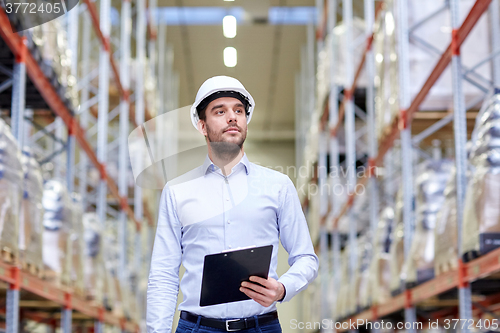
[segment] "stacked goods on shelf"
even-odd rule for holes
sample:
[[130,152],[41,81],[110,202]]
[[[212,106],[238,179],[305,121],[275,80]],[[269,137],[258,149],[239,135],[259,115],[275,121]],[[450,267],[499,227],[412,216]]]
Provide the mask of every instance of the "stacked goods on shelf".
[[338,295],[337,300],[337,319],[342,319],[347,317],[352,312],[352,308],[351,303],[351,297],[350,293],[351,291],[349,273],[349,248],[347,245],[341,253],[340,257],[341,267],[341,271],[337,294]]
[[[138,70],[144,74],[143,80],[144,88],[144,93],[145,109],[151,117],[156,117],[158,109],[158,105],[153,101],[158,101],[158,99],[154,97],[157,92],[157,86],[155,82],[155,74],[151,72],[150,60],[146,57],[143,63],[139,64],[136,59],[130,59],[130,85],[133,87],[136,83]],[[140,65],[143,68],[139,68]]]
[[76,193],[72,193],[71,198],[71,207],[73,223],[73,227],[71,232],[70,241],[71,253],[72,257],[71,262],[72,262],[70,279],[75,292],[80,296],[84,298],[84,250],[85,246],[84,243],[83,212],[80,196]]
[[[411,35],[408,55],[410,67],[410,92],[412,97],[418,93],[431,72],[445,45],[450,45],[450,32],[442,27],[450,27],[450,17],[447,11],[440,10],[443,5],[442,1],[428,0],[409,0],[408,5],[408,26],[417,28],[411,30]],[[377,131],[379,138],[383,137],[387,128],[399,114],[398,95],[399,88],[398,75],[398,55],[396,35],[396,0],[385,1],[381,18],[381,23],[375,25],[374,36],[374,50],[376,63],[375,86],[376,91],[375,110],[377,121]],[[464,68],[470,68],[481,61],[485,54],[489,54],[491,37],[487,17],[483,16],[478,22],[462,46],[462,60]],[[445,71],[441,77],[431,90],[419,108],[420,111],[448,110],[453,108],[453,95],[451,71]],[[471,80],[482,85],[488,85],[491,78],[491,71],[490,62],[485,62],[475,70],[479,75],[472,72],[467,75]],[[474,85],[464,82],[463,93],[468,101],[481,98],[482,94]],[[459,2],[461,21],[474,4],[476,0],[464,0]]]
[[307,220],[309,227],[312,240],[313,239],[319,239],[319,224],[320,218],[319,214],[321,191],[324,191],[324,189],[319,189],[319,186],[317,186],[317,181],[311,181],[309,188],[310,189],[307,193],[309,204],[307,208]]
[[443,193],[445,198],[442,207],[438,213],[436,222],[435,233],[435,254],[434,265],[435,275],[438,276],[443,273],[457,268],[458,248],[457,210],[456,199],[456,168],[452,167],[450,178]]
[[16,263],[18,259],[19,219],[20,206],[23,192],[23,174],[21,160],[21,153],[18,147],[17,142],[12,134],[9,126],[0,118],[0,249],[3,260],[12,263]]
[[115,220],[107,220],[104,234],[103,251],[103,258],[105,270],[104,273],[104,303],[107,308],[114,311],[118,311],[116,305],[120,303],[119,295],[120,296],[119,284],[117,282],[117,276],[119,257],[117,238],[118,231],[116,227],[118,222]]
[[126,247],[127,251],[126,263],[128,264],[127,269],[128,275],[125,280],[130,282],[123,285],[121,291],[123,299],[123,310],[125,314],[128,318],[136,319],[138,314],[136,301],[136,286],[137,272],[136,265],[138,253],[135,250],[135,246],[134,246],[136,239],[135,239],[137,232],[135,223],[129,220],[127,223],[127,242],[128,246]]
[[159,107],[158,102],[159,104],[160,99],[155,97],[155,95],[160,92],[157,88],[155,73],[152,72],[152,68],[150,65],[150,59],[145,59],[147,60],[143,63],[148,66],[144,70],[145,75],[144,88],[145,88],[144,93],[144,99],[146,103],[146,108],[148,112],[151,117],[155,117],[158,113]]
[[43,223],[44,210],[42,205],[43,189],[43,181],[41,168],[28,147],[24,147],[23,152],[22,161],[24,173],[24,190],[20,213],[19,240],[20,258],[24,269],[37,276],[43,277],[43,245],[42,240],[44,228]]
[[28,47],[36,61],[38,62],[41,69],[69,110],[75,110],[78,103],[78,94],[76,86],[76,78],[71,73],[71,50],[69,49],[66,32],[62,23],[65,16],[52,20],[28,30]]
[[48,279],[60,285],[71,286],[71,271],[72,249],[71,235],[74,227],[74,223],[71,199],[63,182],[57,179],[53,179],[45,182],[42,203],[45,211],[43,223],[44,227],[43,236],[43,261],[45,265],[49,270],[45,274]]
[[[333,35],[333,49],[335,53],[335,58],[338,64],[334,66],[333,78],[337,86],[342,87],[346,89],[350,89],[350,87],[346,87],[347,84],[346,79],[345,66],[346,60],[345,55],[346,55],[345,51],[351,41],[346,41],[346,28],[343,22],[335,27],[332,32],[325,40],[325,44],[327,47],[328,62],[331,58],[329,50],[330,48],[328,44],[330,44]],[[365,24],[364,20],[358,17],[353,17],[353,23],[352,38],[357,41],[362,40],[365,34]],[[351,60],[356,67],[361,61],[365,48],[365,44],[361,43],[355,43],[354,48],[354,59]],[[358,82],[358,86],[365,87],[367,81],[365,72],[362,72]],[[326,74],[331,73],[328,71],[323,72]],[[326,77],[330,77],[330,75],[325,75]],[[320,72],[318,67],[318,74]]]
[[126,284],[121,286],[121,288],[120,293],[121,291],[120,298],[122,303],[121,306],[121,310],[123,311],[122,315],[127,318],[132,318],[131,305],[133,298],[132,300],[131,290],[128,284]]
[[[336,196],[337,204],[340,207],[345,204],[348,194],[355,193],[357,192],[356,200],[354,200],[353,205],[350,210],[350,214],[345,214],[339,219],[338,226],[339,231],[344,234],[348,234],[350,229],[350,223],[351,219],[356,220],[357,233],[360,233],[368,229],[369,223],[369,203],[367,194],[365,190],[361,190],[358,186],[353,192],[349,187],[348,182],[344,175],[338,176],[337,182],[342,186],[337,186],[334,190],[341,194]],[[341,174],[347,171],[341,171],[340,174]],[[337,178],[337,175],[333,176]]]
[[392,231],[391,236],[391,242],[389,254],[390,258],[390,275],[391,279],[390,284],[391,295],[394,296],[401,293],[402,289],[400,276],[401,274],[404,262],[404,241],[403,204],[402,189],[399,189],[396,195],[396,201],[394,223],[395,227]]
[[371,282],[370,290],[371,300],[373,304],[383,304],[391,297],[390,288],[391,277],[389,249],[390,249],[390,236],[394,221],[394,209],[389,206],[383,209],[380,215],[380,219],[378,224],[374,241],[374,252],[370,267],[370,274]]
[[84,239],[85,246],[84,253],[84,275],[85,291],[87,299],[93,300],[98,304],[102,304],[104,295],[104,275],[103,250],[102,229],[96,213],[83,213]]
[[500,247],[500,95],[496,94],[485,102],[478,115],[472,137],[472,147],[469,157],[469,161],[473,169],[468,185],[464,213],[464,222],[462,227],[463,243],[462,254],[465,261],[471,260],[496,248]]
[[419,284],[434,278],[434,230],[438,213],[442,206],[445,200],[444,190],[450,178],[452,166],[452,161],[438,158],[426,161],[419,165],[420,171],[417,176],[416,181],[416,214],[415,229],[412,240],[410,251],[403,267],[402,278],[405,282],[407,288],[411,288]]
[[372,238],[370,233],[363,235],[358,238],[358,267],[355,274],[354,284],[353,282],[355,296],[357,307],[356,311],[362,311],[368,308],[370,304],[370,274],[370,263],[373,253]]
[[382,19],[380,24],[375,26],[374,35],[374,41],[375,65],[376,67],[374,81],[374,86],[376,94],[374,105],[376,117],[376,127],[379,140],[386,135],[385,131],[399,111],[398,96],[399,89],[398,82],[398,60],[396,48],[396,38],[394,29],[393,4],[391,0],[385,3],[385,13],[381,15]]

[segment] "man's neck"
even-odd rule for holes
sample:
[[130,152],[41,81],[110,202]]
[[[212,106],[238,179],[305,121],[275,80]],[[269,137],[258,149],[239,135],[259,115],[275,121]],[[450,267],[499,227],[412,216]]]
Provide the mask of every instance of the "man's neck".
[[220,168],[222,173],[226,176],[230,174],[234,166],[239,163],[244,154],[243,146],[236,155],[230,156],[222,156],[213,151],[209,145],[208,153],[209,157],[214,164]]

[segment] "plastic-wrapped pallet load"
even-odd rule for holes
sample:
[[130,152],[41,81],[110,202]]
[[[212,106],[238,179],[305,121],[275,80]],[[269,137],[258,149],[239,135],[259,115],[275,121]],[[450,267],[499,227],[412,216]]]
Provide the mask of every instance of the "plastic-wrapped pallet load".
[[23,191],[23,174],[21,160],[21,154],[16,141],[12,134],[9,126],[0,118],[0,248],[3,261],[15,263],[19,255],[18,251],[19,225],[19,217],[20,207]]
[[[369,227],[369,202],[368,197],[366,191],[361,191],[357,188],[354,192],[358,193],[351,209],[351,218],[356,220],[357,233],[361,233]],[[341,233],[348,234],[350,229],[350,217],[345,213],[339,220],[338,228]],[[343,193],[350,193],[346,182],[343,186]]]
[[62,17],[61,17],[32,28],[30,38],[33,44],[36,45],[36,51],[32,52],[39,63],[42,70],[55,88],[59,96],[65,101],[65,105],[74,110],[78,104],[78,94],[76,86],[76,78],[71,73],[71,51],[68,45],[66,30],[62,26]]
[[117,278],[119,258],[117,239],[116,235],[118,234],[117,225],[118,221],[114,220],[107,220],[104,234],[103,251],[103,259],[105,268],[104,295],[104,305],[110,310],[117,310],[115,307],[117,300],[117,296],[119,293],[117,289]]
[[[429,0],[408,0],[408,25],[413,26],[411,42],[409,46],[409,59],[411,80],[410,85],[411,100],[419,92],[432,71],[440,55],[450,43],[450,31],[446,27],[450,27],[450,16],[448,12],[440,10],[443,5],[444,1]],[[377,133],[379,138],[383,137],[388,125],[392,123],[399,114],[398,95],[399,88],[398,75],[397,28],[396,30],[397,1],[389,0],[383,2],[386,9],[382,12],[381,23],[375,26],[374,48],[376,71],[374,83],[376,91],[375,104],[375,110],[377,121]],[[490,40],[487,16],[482,16],[469,36],[465,41],[462,48],[462,59],[464,68],[471,67],[480,62],[489,51]],[[438,82],[433,87],[419,109],[423,111],[427,110],[432,111],[453,109],[453,94],[451,72],[448,68],[443,74]],[[469,73],[481,82],[490,80],[491,74],[490,63],[486,62],[474,70],[481,75],[479,79],[475,74]],[[463,93],[468,101],[482,96],[480,92],[474,85],[466,82],[463,87]],[[476,1],[472,0],[461,0],[459,4],[461,20],[463,20]],[[343,67],[341,63],[335,67]]]
[[71,193],[71,209],[73,222],[72,223],[73,226],[70,239],[71,241],[71,253],[72,257],[71,274],[70,279],[75,292],[82,297],[84,296],[84,251],[85,247],[84,238],[83,215],[83,210],[81,204],[81,199],[79,195],[75,193]]
[[468,184],[464,213],[464,222],[462,227],[463,243],[463,259],[467,261],[484,254],[500,246],[500,95],[496,94],[486,101],[476,119],[476,123],[472,138],[472,148],[468,159],[474,170]]
[[379,140],[388,133],[385,132],[399,111],[398,95],[399,91],[398,78],[398,62],[396,36],[394,25],[395,20],[393,14],[393,0],[386,3],[387,10],[384,14],[384,19],[375,28],[374,48],[376,63],[375,61],[376,71],[374,81],[376,96],[374,102],[376,117],[376,127]]
[[390,274],[391,278],[390,285],[391,295],[394,296],[402,292],[401,278],[401,274],[404,262],[404,241],[403,204],[402,192],[400,188],[397,194],[396,199],[395,219],[394,221],[395,227],[392,232],[391,237],[391,243],[389,255],[390,255]]
[[128,263],[127,270],[129,272],[129,276],[125,280],[129,282],[122,288],[123,302],[123,310],[125,314],[128,318],[136,318],[138,312],[137,309],[136,299],[134,285],[135,287],[136,273],[137,269],[135,268],[136,258],[137,254],[135,250],[135,238],[137,230],[134,222],[128,219],[127,226],[127,250],[126,263]]
[[402,279],[405,280],[406,287],[409,288],[434,278],[434,230],[438,212],[441,208],[445,199],[444,192],[447,183],[450,178],[452,164],[451,160],[441,159],[422,162],[421,169],[416,179],[417,192],[416,201],[416,214],[415,229],[409,254],[405,261],[402,273]]
[[348,247],[347,245],[342,252],[340,256],[341,268],[340,282],[338,294],[337,303],[338,319],[346,318],[349,314],[350,308],[350,284],[348,264],[349,260]]
[[317,182],[310,182],[310,187],[309,185],[310,190],[307,194],[309,199],[309,204],[307,210],[307,220],[310,231],[311,237],[313,239],[319,239],[319,224],[320,219],[319,212],[319,208],[321,196],[321,191],[317,185]]
[[131,291],[129,283],[121,286],[121,298],[122,306],[123,316],[127,318],[131,318],[132,317],[131,306],[131,296],[132,298]]
[[374,244],[374,252],[370,268],[370,273],[371,283],[370,289],[371,299],[373,304],[384,304],[391,296],[390,290],[391,274],[389,250],[390,246],[390,234],[393,227],[394,219],[394,211],[392,207],[387,207],[382,210],[377,228]]
[[104,280],[104,266],[102,254],[102,229],[96,213],[84,213],[83,218],[85,250],[84,264],[85,288],[87,298],[94,300],[99,304],[103,304]]
[[357,307],[356,311],[363,311],[369,307],[370,303],[370,268],[370,261],[373,254],[372,238],[370,234],[366,234],[358,237],[358,269],[356,270],[355,287],[354,291],[356,296]]
[[43,223],[44,210],[42,205],[43,189],[43,181],[41,168],[28,147],[24,147],[23,152],[22,161],[24,173],[24,190],[20,213],[20,225],[19,242],[20,256],[23,268],[31,273],[40,277],[44,276],[43,257],[43,245],[42,241],[44,228]]
[[48,269],[45,274],[48,279],[53,281],[58,284],[62,284],[67,286],[71,286],[71,262],[72,256],[71,235],[73,228],[73,217],[71,200],[66,187],[62,181],[54,179],[45,182],[42,203],[45,211],[43,223],[44,227],[43,236],[43,262]]
[[450,178],[444,192],[445,200],[437,216],[435,231],[435,256],[434,263],[435,275],[437,276],[450,270],[457,268],[458,249],[457,244],[458,237],[457,220],[456,195],[456,170],[453,166],[451,173]]
[[113,309],[113,313],[119,317],[123,317],[124,316],[126,312],[125,311],[126,306],[124,300],[124,291],[123,291],[125,287],[120,281],[117,276],[111,276],[112,281],[115,289],[115,301]]

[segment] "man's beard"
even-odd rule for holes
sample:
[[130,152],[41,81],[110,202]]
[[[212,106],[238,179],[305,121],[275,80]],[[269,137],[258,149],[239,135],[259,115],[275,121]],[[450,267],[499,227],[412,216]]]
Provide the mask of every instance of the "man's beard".
[[244,142],[246,138],[246,133],[240,132],[244,135],[236,142],[232,142],[224,141],[222,137],[223,133],[218,133],[211,130],[207,123],[206,125],[207,131],[207,138],[209,142],[211,148],[214,153],[219,159],[227,161],[228,163],[232,161],[240,152]]

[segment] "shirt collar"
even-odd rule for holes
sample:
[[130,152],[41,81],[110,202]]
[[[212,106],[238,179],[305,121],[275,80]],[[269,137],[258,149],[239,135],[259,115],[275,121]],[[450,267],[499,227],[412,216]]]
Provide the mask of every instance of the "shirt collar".
[[[205,175],[209,167],[211,171],[215,171],[219,167],[214,164],[211,160],[208,154],[207,154],[204,162],[202,166],[202,170]],[[240,160],[233,168],[237,167],[240,163],[243,164],[246,170],[246,173],[248,176],[250,168],[250,163],[247,157],[246,153],[244,153],[244,154]]]

